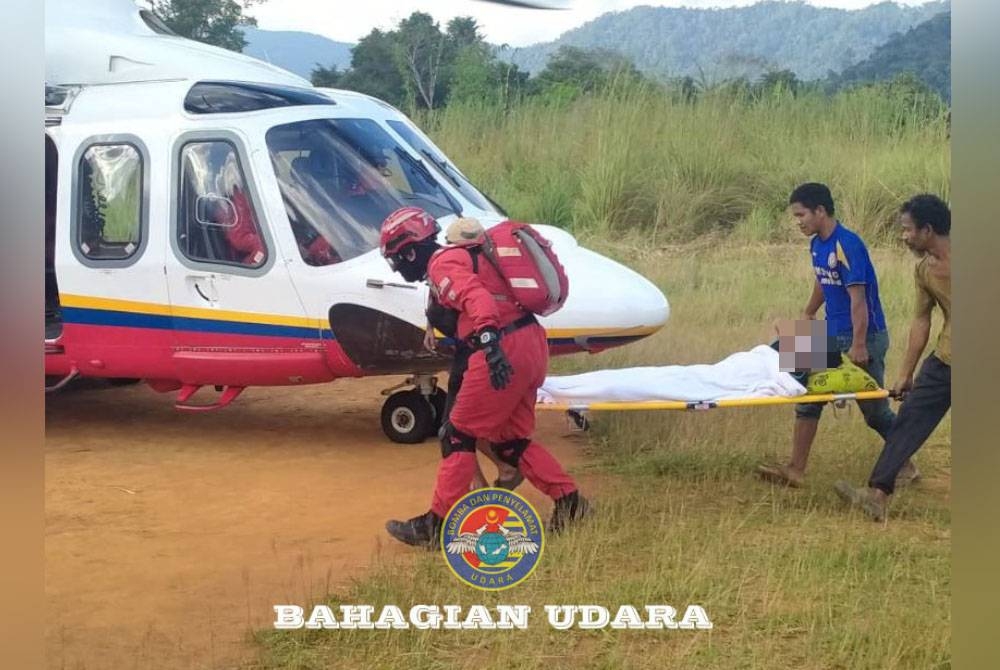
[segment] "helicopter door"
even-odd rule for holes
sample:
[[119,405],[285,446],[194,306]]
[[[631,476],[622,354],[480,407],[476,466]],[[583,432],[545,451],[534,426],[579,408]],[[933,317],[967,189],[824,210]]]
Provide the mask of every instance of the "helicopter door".
[[182,137],[175,155],[174,212],[166,267],[175,335],[178,343],[175,359],[182,382],[219,385],[284,384],[322,380],[324,371],[318,322],[308,319],[265,220],[240,140],[230,133],[197,134]]
[[[47,170],[47,182],[56,189],[47,203],[57,208],[48,212],[47,226],[54,224],[54,237],[47,237],[47,272],[46,365],[48,375],[80,373],[85,376],[120,378],[146,378],[161,374],[170,355],[173,336],[166,318],[167,294],[162,265],[162,247],[150,241],[159,238],[160,203],[151,197],[150,176],[152,166],[148,149],[138,135],[122,133],[97,135],[79,141],[52,131],[57,144],[46,143],[51,172]],[[58,367],[72,362],[73,370]]]

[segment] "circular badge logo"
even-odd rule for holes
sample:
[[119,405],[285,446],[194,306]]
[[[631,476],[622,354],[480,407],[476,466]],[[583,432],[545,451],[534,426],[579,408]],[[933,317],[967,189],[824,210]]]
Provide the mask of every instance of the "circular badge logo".
[[455,503],[445,517],[441,539],[443,555],[452,572],[462,581],[476,588],[489,591],[498,591],[512,587],[527,579],[537,566],[542,553],[544,533],[540,517],[528,501],[516,493],[503,489],[486,488],[471,492]]

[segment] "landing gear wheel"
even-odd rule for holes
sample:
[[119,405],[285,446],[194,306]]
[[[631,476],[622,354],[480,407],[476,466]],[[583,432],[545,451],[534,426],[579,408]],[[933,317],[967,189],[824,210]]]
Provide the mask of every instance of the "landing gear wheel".
[[383,405],[381,413],[381,422],[382,428],[387,437],[394,442],[405,444],[416,444],[422,442],[434,433],[435,415],[431,404],[420,392],[418,388],[406,391],[398,392],[390,395]]
[[434,420],[433,425],[435,434],[439,431],[443,422],[444,415],[447,397],[447,393],[442,389],[436,388],[434,392],[429,398],[430,403],[432,407],[434,415]]

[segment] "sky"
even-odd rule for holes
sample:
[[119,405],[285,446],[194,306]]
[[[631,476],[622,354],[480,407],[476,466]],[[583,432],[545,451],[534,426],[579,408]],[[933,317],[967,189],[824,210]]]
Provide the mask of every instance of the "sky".
[[[444,26],[454,16],[473,16],[477,21],[488,42],[516,47],[554,39],[563,33],[607,12],[625,10],[639,5],[703,8],[753,5],[757,0],[551,0],[569,6],[569,10],[547,11],[516,8],[474,0],[305,0],[265,0],[264,4],[251,7],[247,13],[257,19],[259,28],[270,30],[293,30],[316,33],[341,42],[356,42],[374,28],[389,30],[415,10],[429,13]],[[859,9],[876,3],[869,0],[808,0],[811,5],[849,9]],[[929,0],[896,0],[897,4],[910,5],[923,4]]]

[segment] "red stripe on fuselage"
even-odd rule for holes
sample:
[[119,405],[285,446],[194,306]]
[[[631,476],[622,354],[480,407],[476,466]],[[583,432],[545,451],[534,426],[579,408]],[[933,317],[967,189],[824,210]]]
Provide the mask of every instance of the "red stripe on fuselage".
[[[346,355],[336,340],[307,339],[283,337],[66,323],[57,342],[64,347],[63,353],[45,355],[45,375],[64,376],[75,366],[83,376],[174,380],[194,384],[256,386],[293,385],[328,382],[340,377],[360,377],[364,374]],[[549,349],[552,356],[609,349],[626,342],[604,344],[593,342],[587,351],[576,343],[564,342],[550,343]]]
[[67,323],[58,341],[64,348],[64,353],[45,356],[46,375],[65,375],[75,366],[82,375],[100,377],[129,377],[153,379],[177,379],[185,383],[232,385],[284,385],[327,382],[343,376],[361,376],[359,370],[350,362],[336,341],[328,340],[187,331]]

